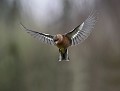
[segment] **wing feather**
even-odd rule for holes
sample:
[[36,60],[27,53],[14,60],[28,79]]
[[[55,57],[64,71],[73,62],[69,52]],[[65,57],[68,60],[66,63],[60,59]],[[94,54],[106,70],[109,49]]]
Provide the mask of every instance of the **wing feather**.
[[93,29],[97,19],[95,18],[98,18],[94,15],[96,15],[96,11],[94,12],[92,12],[84,22],[80,25],[79,25],[74,29],[66,34],[66,36],[67,36],[72,39],[71,40],[72,42],[71,41],[72,44],[70,45],[75,45],[79,44],[87,38],[90,34],[92,30]]
[[55,45],[53,38],[54,36],[48,34],[42,33],[35,31],[27,29],[22,23],[20,23],[25,29],[27,32],[28,33],[35,38],[41,41],[42,42],[43,42],[50,45]]

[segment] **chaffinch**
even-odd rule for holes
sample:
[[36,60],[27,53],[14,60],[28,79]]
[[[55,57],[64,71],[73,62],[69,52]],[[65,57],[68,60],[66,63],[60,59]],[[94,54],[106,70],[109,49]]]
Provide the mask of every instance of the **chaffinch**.
[[79,25],[75,28],[67,33],[63,34],[59,34],[53,35],[42,33],[35,31],[31,30],[27,28],[21,23],[20,24],[24,27],[27,32],[35,38],[36,38],[42,42],[43,42],[50,45],[54,45],[58,47],[59,49],[59,61],[60,61],[64,60],[69,61],[68,51],[68,47],[71,46],[73,46],[79,44],[87,38],[90,34],[92,30],[93,29],[96,22],[96,15],[95,17],[96,12],[92,12],[88,17],[83,23]]

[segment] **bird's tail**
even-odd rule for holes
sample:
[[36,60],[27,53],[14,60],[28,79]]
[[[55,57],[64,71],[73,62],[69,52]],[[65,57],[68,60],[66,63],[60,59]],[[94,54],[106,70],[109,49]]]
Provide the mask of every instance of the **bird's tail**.
[[59,61],[66,60],[64,61],[69,61],[68,50],[69,49],[59,49]]

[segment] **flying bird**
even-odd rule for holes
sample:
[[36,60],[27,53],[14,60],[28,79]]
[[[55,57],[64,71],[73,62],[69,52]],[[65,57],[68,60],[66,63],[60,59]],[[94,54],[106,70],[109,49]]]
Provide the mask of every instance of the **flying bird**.
[[51,34],[42,33],[35,31],[31,30],[27,28],[21,23],[20,23],[26,31],[28,33],[35,38],[47,44],[57,46],[59,49],[59,61],[60,61],[64,60],[69,61],[68,51],[68,47],[80,44],[82,42],[89,36],[92,30],[93,29],[97,19],[96,16],[96,12],[92,12],[88,17],[83,23],[79,25],[75,28],[67,33],[63,34],[49,35]]

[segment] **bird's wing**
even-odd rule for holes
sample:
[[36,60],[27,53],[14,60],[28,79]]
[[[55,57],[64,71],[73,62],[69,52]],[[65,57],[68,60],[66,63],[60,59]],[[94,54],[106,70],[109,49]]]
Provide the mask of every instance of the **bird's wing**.
[[96,12],[92,12],[88,17],[82,24],[78,26],[74,29],[71,31],[67,33],[66,32],[66,36],[68,36],[71,40],[71,45],[75,45],[79,44],[89,36],[92,30],[93,29],[97,19],[98,18],[94,15],[96,15]]
[[42,33],[35,31],[27,29],[22,23],[20,23],[25,29],[27,32],[28,33],[35,38],[41,41],[42,42],[43,42],[50,45],[55,45],[54,42],[53,38],[54,36],[48,34]]

